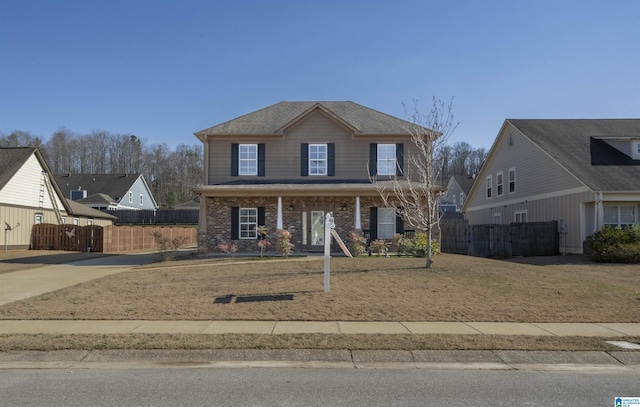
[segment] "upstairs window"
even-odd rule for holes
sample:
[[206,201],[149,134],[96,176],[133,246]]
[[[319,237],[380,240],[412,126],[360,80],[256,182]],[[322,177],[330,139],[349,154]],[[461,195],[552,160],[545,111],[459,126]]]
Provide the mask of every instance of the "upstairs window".
[[465,195],[464,193],[460,193],[460,205],[462,206],[464,203]]
[[400,176],[404,176],[404,144],[402,143],[393,144],[385,143],[371,143],[370,146],[369,169],[369,175],[372,176],[380,175],[393,176],[395,175]]
[[128,194],[129,203],[132,203],[133,201],[133,194],[130,190]]
[[231,176],[265,176],[265,143],[249,144],[244,144],[232,143],[231,148]]
[[511,168],[510,170],[509,168],[508,174],[509,180],[508,178],[509,186],[509,193],[515,193],[516,189],[516,172],[515,168]]
[[377,167],[378,175],[396,175],[396,144],[377,144]]
[[503,174],[502,172],[498,172],[497,175],[497,196],[502,196],[503,194]]
[[143,194],[140,194],[139,199],[139,203],[142,207],[143,203]]
[[327,151],[327,144],[309,144],[309,159],[308,163],[309,175],[327,175],[327,160],[328,156]]
[[487,198],[491,198],[492,196],[492,176],[488,176],[486,179],[486,196]]
[[335,143],[317,144],[301,143],[301,159],[300,164],[301,176],[335,176]]
[[258,161],[258,144],[239,144],[239,156],[238,160],[239,164],[238,175],[257,175]]
[[640,160],[640,140],[636,139],[632,139],[631,142],[631,158],[635,160]]

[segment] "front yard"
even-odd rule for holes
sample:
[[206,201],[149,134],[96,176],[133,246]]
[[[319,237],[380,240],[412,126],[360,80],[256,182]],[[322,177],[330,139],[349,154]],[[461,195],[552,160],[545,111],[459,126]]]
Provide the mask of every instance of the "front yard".
[[583,256],[521,259],[519,263],[447,254],[437,255],[432,270],[423,269],[424,259],[400,257],[332,258],[331,292],[323,292],[323,257],[280,259],[196,259],[159,263],[9,304],[0,307],[0,319],[132,319],[155,320],[265,320],[372,321],[470,321],[523,322],[640,322],[640,265],[605,264],[593,263]]

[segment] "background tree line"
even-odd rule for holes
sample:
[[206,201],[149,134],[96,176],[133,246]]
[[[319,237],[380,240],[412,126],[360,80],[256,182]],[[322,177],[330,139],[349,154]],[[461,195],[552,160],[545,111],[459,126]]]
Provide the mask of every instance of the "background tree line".
[[170,208],[179,203],[192,199],[191,189],[201,183],[203,161],[201,144],[190,145],[180,144],[172,151],[167,144],[150,144],[134,135],[115,134],[101,130],[95,130],[88,134],[79,134],[63,127],[54,132],[50,138],[46,141],[25,131],[13,131],[8,135],[0,134],[0,147],[38,147],[44,156],[53,174],[71,173],[76,174],[114,174],[118,173],[143,174],[159,206],[166,208]]
[[[40,148],[53,174],[75,173],[112,174],[119,173],[142,174],[147,181],[157,202],[161,207],[170,208],[179,203],[187,201],[192,198],[191,189],[201,183],[202,175],[203,153],[201,144],[188,145],[180,144],[172,151],[167,144],[150,144],[134,135],[116,134],[101,130],[95,130],[88,134],[79,134],[63,127],[55,131],[49,139],[45,141],[26,131],[13,131],[8,135],[0,134],[0,147],[22,147],[27,146]],[[486,148],[474,148],[467,142],[456,142],[450,145],[445,143],[435,151],[434,164],[439,167],[435,172],[439,176],[436,182],[446,186],[451,175],[472,175],[478,173],[487,155]]]

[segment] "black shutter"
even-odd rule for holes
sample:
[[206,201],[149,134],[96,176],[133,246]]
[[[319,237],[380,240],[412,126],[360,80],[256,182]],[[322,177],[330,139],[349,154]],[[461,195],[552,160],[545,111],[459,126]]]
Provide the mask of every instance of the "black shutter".
[[231,240],[238,240],[239,238],[239,207],[231,207]]
[[369,168],[369,176],[373,176],[377,175],[377,144],[375,143],[370,143],[370,147]]
[[370,207],[370,238],[372,241],[377,239],[377,212],[378,208],[376,207]]
[[308,165],[308,143],[302,143],[301,146],[301,176],[308,176],[309,172]]
[[404,222],[402,217],[400,214],[402,210],[402,206],[397,208],[396,217],[396,233],[399,234],[403,234],[404,232]]
[[404,174],[404,152],[403,143],[397,143],[396,146],[396,175],[399,176],[403,176]]
[[231,176],[238,176],[239,174],[238,170],[239,162],[239,144],[237,143],[232,143],[231,148]]
[[259,143],[257,147],[258,147],[258,162],[257,175],[260,176],[265,176],[265,148],[266,148],[264,143]]
[[328,143],[327,146],[327,175],[330,176],[335,176],[335,143]]
[[265,207],[258,207],[257,210],[257,217],[258,227],[263,226],[265,226],[266,219],[265,212]]

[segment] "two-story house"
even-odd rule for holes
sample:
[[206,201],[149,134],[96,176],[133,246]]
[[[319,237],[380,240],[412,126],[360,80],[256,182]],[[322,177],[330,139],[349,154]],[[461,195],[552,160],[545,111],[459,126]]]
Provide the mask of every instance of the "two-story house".
[[204,145],[204,184],[193,191],[201,195],[199,246],[201,252],[213,252],[220,243],[236,243],[241,251],[256,251],[257,228],[264,225],[272,236],[278,228],[290,231],[297,252],[323,250],[323,226],[326,213],[333,212],[336,230],[344,239],[353,231],[369,230],[372,238],[389,238],[404,231],[403,220],[397,216],[395,208],[384,208],[377,190],[370,180],[370,175],[376,175],[380,179],[396,173],[403,174],[404,155],[411,151],[411,123],[349,101],[327,102],[281,102],[195,133]]
[[508,119],[504,123],[496,139],[463,207],[465,217],[472,224],[554,221],[559,222],[561,252],[582,253],[585,238],[605,225],[620,226],[640,223],[640,119],[588,119],[522,120]]
[[55,175],[56,180],[66,198],[98,210],[156,210],[158,206],[148,185],[143,175],[137,174],[72,174],[68,173]]
[[52,224],[64,224],[84,226],[90,225],[103,226],[112,225],[114,220],[113,216],[76,203],[64,197],[58,185],[50,175],[50,170],[43,156],[38,148],[30,147],[17,147],[13,148],[0,148],[0,222],[3,232],[0,236],[0,246],[4,248],[21,249],[30,248],[32,243],[34,225],[47,223]]

